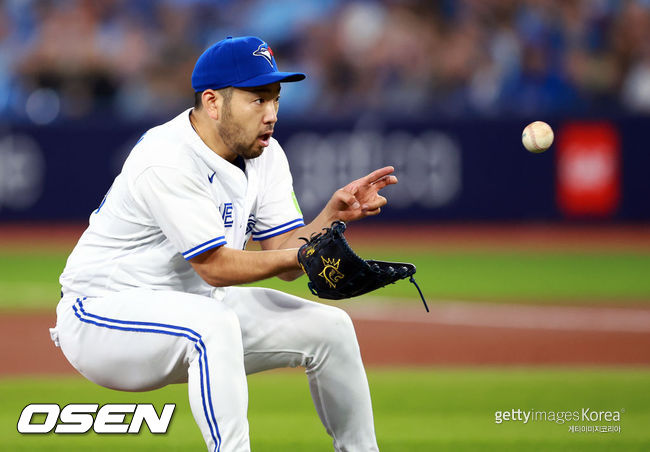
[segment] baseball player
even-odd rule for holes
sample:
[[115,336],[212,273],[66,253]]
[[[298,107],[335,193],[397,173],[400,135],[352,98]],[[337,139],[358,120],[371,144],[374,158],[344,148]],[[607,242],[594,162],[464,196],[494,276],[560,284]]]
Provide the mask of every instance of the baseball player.
[[[337,190],[319,215],[306,226],[292,189],[292,178],[284,151],[272,136],[277,117],[281,83],[303,80],[304,73],[279,72],[271,48],[258,37],[227,38],[206,50],[198,59],[191,78],[196,95],[195,106],[165,124],[150,129],[139,139],[100,205],[90,215],[89,225],[74,249],[61,276],[62,297],[57,307],[57,323],[50,335],[72,365],[89,380],[106,387],[126,391],[143,391],[187,381],[191,410],[210,451],[250,451],[247,415],[247,374],[282,367],[305,367],[315,407],[337,451],[373,451],[377,449],[369,389],[352,323],[345,311],[268,289],[235,286],[276,276],[290,281],[302,274],[296,255],[303,238],[337,220],[350,221],[377,214],[386,201],[377,191],[397,181],[392,167],[382,168]],[[244,250],[249,238],[261,242],[261,251]]]

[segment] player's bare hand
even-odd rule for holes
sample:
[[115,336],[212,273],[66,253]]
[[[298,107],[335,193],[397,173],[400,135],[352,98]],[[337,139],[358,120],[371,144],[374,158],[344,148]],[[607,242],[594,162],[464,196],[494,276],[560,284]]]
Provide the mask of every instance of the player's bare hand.
[[394,169],[391,165],[377,170],[361,178],[351,182],[344,187],[336,191],[328,203],[327,208],[330,212],[333,218],[341,220],[345,222],[357,220],[368,216],[377,215],[383,206],[387,204],[386,198],[377,193],[384,187],[397,183],[397,177],[393,176]]

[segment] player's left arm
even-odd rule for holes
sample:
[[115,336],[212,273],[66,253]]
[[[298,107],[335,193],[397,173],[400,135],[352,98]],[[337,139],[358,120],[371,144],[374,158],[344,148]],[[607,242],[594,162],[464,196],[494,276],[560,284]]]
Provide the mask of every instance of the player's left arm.
[[[304,243],[299,237],[308,237],[313,233],[319,232],[324,228],[330,226],[332,222],[338,220],[348,222],[379,214],[382,207],[387,204],[387,199],[378,193],[384,187],[397,183],[397,177],[391,174],[395,171],[392,166],[386,166],[352,182],[334,192],[334,193],[324,208],[312,222],[304,226],[270,238],[260,241],[263,250],[298,248]],[[300,276],[302,271],[285,273],[277,276],[284,280],[293,280]]]

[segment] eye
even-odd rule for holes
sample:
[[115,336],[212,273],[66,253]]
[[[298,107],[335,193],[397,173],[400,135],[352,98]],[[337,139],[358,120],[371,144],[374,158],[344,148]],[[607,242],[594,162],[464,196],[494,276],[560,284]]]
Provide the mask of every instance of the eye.
[[254,102],[259,105],[263,104],[266,101],[262,98],[256,98]]

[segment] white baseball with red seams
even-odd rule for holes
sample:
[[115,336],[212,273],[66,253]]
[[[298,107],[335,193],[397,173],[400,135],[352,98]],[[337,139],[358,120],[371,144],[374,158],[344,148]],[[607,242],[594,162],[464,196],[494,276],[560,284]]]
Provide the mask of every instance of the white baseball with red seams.
[[542,121],[536,121],[527,125],[524,129],[522,135],[522,143],[527,150],[533,153],[540,153],[545,151],[552,145],[554,138],[554,134],[552,128],[546,123]]

